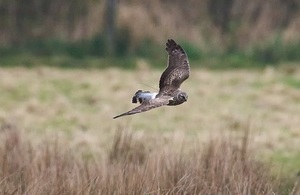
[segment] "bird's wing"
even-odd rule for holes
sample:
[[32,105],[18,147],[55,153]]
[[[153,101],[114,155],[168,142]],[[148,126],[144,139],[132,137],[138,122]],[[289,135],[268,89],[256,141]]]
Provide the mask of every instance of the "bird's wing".
[[186,53],[181,46],[177,44],[174,40],[171,39],[167,41],[166,46],[166,50],[168,53],[168,65],[165,71],[161,75],[159,83],[160,93],[169,88],[178,89],[183,82],[189,77],[190,73],[190,67],[187,55]]
[[159,98],[146,100],[142,102],[142,104],[131,110],[122,114],[118,115],[113,118],[114,119],[124,116],[129,115],[131,115],[144,112],[161,106],[167,105],[169,102],[169,100],[173,99],[172,97],[168,96],[164,96]]

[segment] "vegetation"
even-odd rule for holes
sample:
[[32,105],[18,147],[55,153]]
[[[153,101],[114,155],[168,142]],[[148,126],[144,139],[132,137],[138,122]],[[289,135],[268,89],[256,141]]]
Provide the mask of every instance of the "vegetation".
[[[165,41],[169,38],[174,38],[184,46],[194,64],[199,64],[209,67],[245,67],[274,65],[286,62],[298,62],[300,58],[300,46],[299,27],[298,23],[300,6],[296,0],[288,1],[263,1],[249,2],[216,0],[206,1],[188,1],[187,3],[155,0],[150,4],[146,2],[136,1],[126,1],[118,2],[115,16],[107,17],[105,1],[67,1],[31,0],[25,4],[20,1],[1,1],[0,6],[2,16],[0,20],[1,66],[21,65],[30,66],[35,66],[40,63],[30,62],[22,57],[42,59],[43,65],[68,66],[83,67],[90,66],[95,67],[95,63],[85,61],[91,57],[98,60],[97,66],[103,67],[102,58],[108,58],[105,64],[127,68],[133,67],[130,63],[121,63],[129,58],[133,61],[142,58],[156,65],[165,62],[165,57],[162,53]],[[52,58],[64,58],[63,62],[52,63]],[[17,57],[20,61],[14,62]]]
[[[0,68],[0,89],[0,122],[1,134],[0,161],[2,169],[0,188],[5,193],[37,193],[46,191],[55,194],[60,190],[66,194],[87,193],[91,192],[108,193],[115,189],[114,193],[135,192],[149,192],[160,193],[185,191],[189,193],[194,190],[199,193],[229,190],[230,194],[239,194],[248,192],[262,194],[262,190],[279,194],[292,194],[298,189],[295,184],[300,162],[299,153],[299,126],[298,113],[300,108],[299,93],[299,66],[282,66],[275,68],[269,67],[263,70],[225,70],[221,71],[200,69],[193,69],[192,76],[181,86],[189,95],[188,103],[175,107],[164,107],[138,115],[125,117],[114,121],[112,117],[133,107],[130,102],[131,96],[138,88],[154,91],[141,83],[147,84],[156,88],[161,71],[149,69],[146,62],[140,61],[137,69],[132,71],[109,68],[103,70],[95,69],[64,69],[39,67],[34,69],[20,68]],[[246,131],[248,138],[243,142]],[[116,129],[122,131],[115,134]]]
[[[40,41],[29,42],[19,47],[0,48],[0,53],[2,57],[0,61],[1,66],[22,66],[33,67],[43,65],[49,66],[77,68],[104,68],[114,66],[125,68],[136,68],[136,61],[142,58],[154,67],[164,67],[166,59],[166,54],[162,46],[156,44],[150,40],[143,41],[134,49],[128,47],[128,40],[122,39],[118,40],[117,43],[115,56],[108,55],[107,48],[105,44],[104,37],[99,36],[94,39],[73,43],[56,40]],[[183,41],[179,42],[186,51],[192,64],[203,67],[220,69],[229,68],[250,68],[254,67],[258,68],[265,67],[269,65],[277,65],[285,63],[292,63],[300,61],[300,43],[295,43],[286,45],[280,41],[261,46],[256,46],[248,50],[232,50],[224,52],[204,51],[192,43]]]
[[[109,155],[102,159],[95,154],[86,154],[77,150],[59,139],[47,140],[42,144],[34,145],[21,135],[19,131],[13,127],[2,126],[2,138],[0,146],[0,156],[1,174],[0,193],[5,194],[131,194],[233,194],[239,195],[246,194],[295,194],[299,192],[291,182],[288,187],[282,180],[271,177],[270,168],[256,161],[249,150],[246,141],[241,145],[235,145],[232,141],[224,139],[212,139],[204,147],[196,148],[185,153],[184,147],[176,150],[162,145],[159,150],[155,147],[153,151],[148,151],[149,147],[146,143],[146,138],[135,138],[132,134],[122,130],[117,132],[108,152]],[[249,138],[245,137],[244,142]]]
[[[161,0],[146,1],[132,0],[117,1],[79,0],[29,0],[25,2],[18,0],[2,0],[0,7],[0,194],[271,194],[296,195],[300,193],[299,179],[300,155],[299,113],[300,107],[300,71],[299,2],[295,0],[286,1],[208,0],[199,1]],[[157,82],[166,63],[165,43],[168,38],[174,38],[188,52],[193,75],[181,86],[189,95],[188,102],[176,107],[163,107],[141,114],[113,120],[112,117],[135,106],[130,101],[134,92],[138,89],[158,91]],[[106,1],[112,3],[108,12]]]

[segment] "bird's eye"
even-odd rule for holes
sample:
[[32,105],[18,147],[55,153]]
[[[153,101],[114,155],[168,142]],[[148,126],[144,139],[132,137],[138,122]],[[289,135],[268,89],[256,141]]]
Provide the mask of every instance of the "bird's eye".
[[184,99],[184,95],[183,94],[179,94],[179,98],[182,99]]

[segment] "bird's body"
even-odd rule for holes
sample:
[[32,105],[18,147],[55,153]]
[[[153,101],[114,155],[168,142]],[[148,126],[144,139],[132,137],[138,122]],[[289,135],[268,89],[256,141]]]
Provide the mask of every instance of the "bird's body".
[[171,39],[166,44],[166,50],[168,53],[168,65],[166,69],[162,74],[159,81],[159,93],[153,93],[146,91],[138,90],[135,94],[132,99],[132,103],[140,103],[140,105],[133,109],[129,111],[114,117],[114,119],[123,116],[135,114],[147,111],[164,105],[175,106],[184,103],[188,98],[187,94],[179,89],[182,83],[189,77],[190,73],[190,68],[187,55],[180,45],[178,45],[175,41]]

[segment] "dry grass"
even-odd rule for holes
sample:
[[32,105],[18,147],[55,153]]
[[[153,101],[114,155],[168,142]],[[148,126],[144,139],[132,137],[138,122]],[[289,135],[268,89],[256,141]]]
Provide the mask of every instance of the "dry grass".
[[[0,108],[1,149],[0,154],[1,172],[0,189],[10,193],[46,193],[50,194],[119,193],[137,194],[151,192],[155,194],[178,193],[183,190],[189,193],[216,194],[227,194],[226,190],[232,194],[262,194],[278,190],[278,183],[270,178],[270,167],[273,175],[280,173],[294,176],[299,170],[300,158],[299,154],[300,142],[299,126],[300,94],[299,67],[284,66],[262,70],[237,70],[227,71],[193,70],[191,77],[181,86],[189,95],[189,102],[176,107],[164,107],[138,115],[112,120],[113,116],[134,107],[130,102],[132,95],[138,88],[152,90],[138,83],[143,83],[156,87],[161,71],[149,69],[146,63],[134,71],[127,71],[114,69],[98,70],[72,70],[48,68],[27,69],[23,68],[0,68]],[[248,146],[256,151],[253,156],[251,152],[241,157],[241,143],[245,130],[249,130]],[[124,128],[132,134],[114,134],[115,130]],[[267,168],[261,163],[271,161],[275,165]],[[219,135],[225,139],[211,139]],[[293,186],[287,188],[291,191]]]
[[38,146],[34,146],[15,128],[2,128],[0,150],[0,165],[1,169],[0,184],[0,194],[7,194],[133,194],[230,194],[234,195],[251,194],[278,194],[280,189],[279,180],[273,179],[270,175],[270,168],[255,161],[251,153],[246,148],[235,144],[227,139],[211,139],[208,144],[201,148],[197,147],[189,151],[172,149],[163,146],[152,151],[147,151],[145,142],[147,138],[133,138],[132,134],[122,131],[117,132],[111,148],[106,158],[93,155],[84,159],[84,155],[60,140],[55,139],[52,143],[48,140]]
[[174,136],[185,136],[204,140],[211,134],[216,134],[222,132],[230,132],[236,135],[250,125],[255,145],[259,145],[266,149],[277,150],[288,147],[290,151],[296,151],[299,147],[300,136],[299,131],[300,122],[298,118],[300,108],[299,93],[299,68],[290,69],[280,68],[268,68],[264,70],[251,71],[247,70],[223,71],[194,70],[190,78],[182,85],[182,89],[189,94],[189,101],[185,104],[175,107],[164,107],[138,115],[126,117],[116,120],[112,120],[113,116],[135,107],[130,102],[132,94],[138,89],[155,90],[141,84],[142,83],[155,87],[162,71],[152,70],[145,66],[135,71],[121,71],[116,69],[96,70],[65,70],[50,68],[24,69],[25,68],[0,69],[0,88],[1,92],[0,101],[0,120],[2,124],[15,124],[28,134],[37,135],[51,134],[66,135],[77,143],[85,142],[106,143],[107,137],[112,138],[117,125],[123,126],[149,136],[155,136],[159,134],[167,139]]

